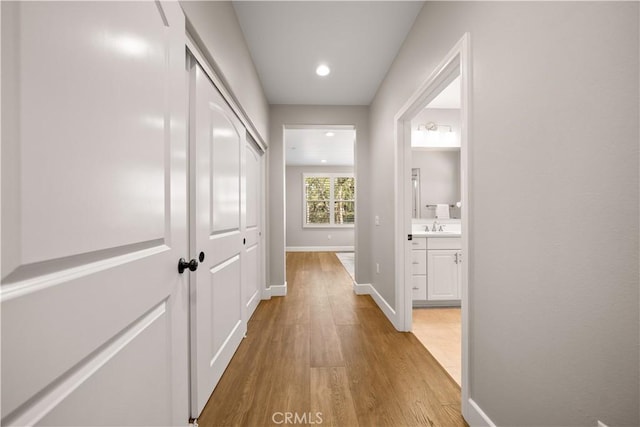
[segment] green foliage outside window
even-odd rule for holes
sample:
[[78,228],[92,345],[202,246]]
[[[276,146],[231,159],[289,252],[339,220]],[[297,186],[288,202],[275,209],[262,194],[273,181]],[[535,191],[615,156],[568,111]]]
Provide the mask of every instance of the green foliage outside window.
[[355,179],[352,177],[338,177],[334,179],[334,220],[335,224],[353,224],[355,220]]
[[308,176],[304,178],[306,202],[305,220],[307,224],[353,224],[355,221],[355,179],[352,177]]

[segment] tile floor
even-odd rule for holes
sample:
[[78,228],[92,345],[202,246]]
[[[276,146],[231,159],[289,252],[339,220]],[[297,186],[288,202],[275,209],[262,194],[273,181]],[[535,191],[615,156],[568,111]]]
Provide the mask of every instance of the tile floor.
[[413,308],[413,333],[456,382],[459,386],[461,382],[461,315],[460,308]]
[[355,256],[354,252],[337,252],[335,253],[338,258],[353,280],[355,280]]

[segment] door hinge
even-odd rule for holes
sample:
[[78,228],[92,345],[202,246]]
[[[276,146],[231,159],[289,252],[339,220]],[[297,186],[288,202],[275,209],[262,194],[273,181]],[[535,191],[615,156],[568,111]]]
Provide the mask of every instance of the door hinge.
[[410,242],[413,238],[413,235],[412,234],[408,234],[408,239]]

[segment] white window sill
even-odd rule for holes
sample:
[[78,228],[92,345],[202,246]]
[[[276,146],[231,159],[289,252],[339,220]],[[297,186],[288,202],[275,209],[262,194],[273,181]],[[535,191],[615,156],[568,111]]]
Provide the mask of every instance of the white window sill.
[[350,229],[354,228],[354,224],[346,224],[342,225],[332,224],[305,224],[304,223],[303,228],[314,229],[316,228],[321,229]]

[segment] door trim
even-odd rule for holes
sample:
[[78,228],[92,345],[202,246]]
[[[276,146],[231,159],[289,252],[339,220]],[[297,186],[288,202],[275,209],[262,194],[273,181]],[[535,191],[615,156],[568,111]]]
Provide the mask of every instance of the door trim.
[[470,170],[471,124],[470,116],[471,96],[471,46],[470,33],[466,32],[447,54],[427,79],[415,91],[395,116],[395,227],[396,237],[395,242],[396,307],[397,311],[396,324],[401,331],[411,331],[412,323],[411,264],[411,247],[407,242],[406,236],[411,233],[412,222],[411,217],[411,120],[453,79],[451,75],[459,75],[461,87],[461,155],[462,247],[466,262],[462,265],[461,304],[462,330],[462,359],[461,398],[463,415],[467,420],[476,419],[470,398],[469,367],[469,307],[472,303],[472,296],[469,292],[469,266],[472,261],[469,250],[470,239],[473,234],[470,218],[470,189],[469,174]]

